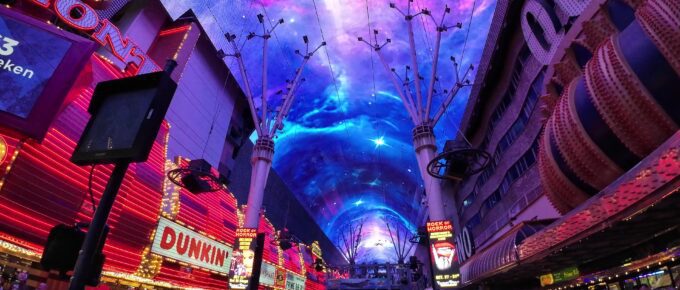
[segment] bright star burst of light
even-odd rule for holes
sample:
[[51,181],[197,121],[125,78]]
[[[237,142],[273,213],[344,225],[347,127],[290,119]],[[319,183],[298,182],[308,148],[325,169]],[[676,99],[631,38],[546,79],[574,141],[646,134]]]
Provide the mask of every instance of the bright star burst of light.
[[383,146],[389,146],[386,142],[384,138],[384,136],[379,137],[374,139],[368,139],[371,141],[375,144],[375,147],[376,149]]

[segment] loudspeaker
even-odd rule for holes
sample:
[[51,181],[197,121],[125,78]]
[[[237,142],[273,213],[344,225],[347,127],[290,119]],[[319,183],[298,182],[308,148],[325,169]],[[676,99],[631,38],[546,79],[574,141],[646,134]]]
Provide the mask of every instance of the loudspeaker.
[[[76,262],[78,258],[80,250],[85,239],[86,233],[77,226],[70,226],[61,224],[52,228],[49,234],[45,245],[40,263],[45,270],[56,270],[60,272],[60,277],[64,280],[68,280],[67,272],[74,270]],[[106,225],[104,232],[102,241],[98,246],[94,259],[87,271],[86,285],[91,286],[97,286],[100,280],[105,258],[102,252],[105,238],[109,229]]]
[[418,267],[418,262],[419,262],[417,257],[415,256],[410,256],[409,261],[409,268],[412,270],[416,270]]
[[40,263],[43,268],[47,270],[56,270],[60,272],[62,277],[65,277],[67,271],[71,271],[74,269],[78,256],[79,251],[85,238],[86,233],[82,231],[77,227],[61,224],[52,228],[49,234],[45,245]]

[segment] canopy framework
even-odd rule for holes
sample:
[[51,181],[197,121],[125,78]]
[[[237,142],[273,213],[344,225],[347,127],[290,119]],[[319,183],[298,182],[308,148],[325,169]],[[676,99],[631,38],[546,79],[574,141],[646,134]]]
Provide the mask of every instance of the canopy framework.
[[[394,9],[404,16],[408,29],[410,64],[406,66],[406,72],[403,80],[398,76],[395,68],[390,67],[383,53],[383,48],[392,42],[390,38],[386,38],[381,44],[378,39],[379,31],[373,29],[373,35],[367,40],[362,37],[358,37],[359,41],[365,43],[375,51],[386,72],[414,125],[413,134],[413,140],[420,171],[426,190],[430,220],[436,221],[446,219],[442,202],[440,184],[427,173],[427,165],[435,157],[436,151],[434,128],[448,109],[455,97],[462,88],[471,85],[468,76],[473,69],[472,64],[461,74],[459,68],[459,64],[455,57],[451,57],[455,79],[450,89],[444,91],[444,97],[442,103],[432,116],[432,102],[436,92],[435,83],[438,79],[437,75],[441,42],[443,33],[455,28],[461,29],[463,24],[446,25],[446,16],[451,13],[451,8],[447,6],[438,21],[427,8],[415,13],[411,0],[407,0],[407,7],[405,11],[401,9],[394,3],[390,3],[390,8]],[[432,60],[432,69],[427,88],[423,89],[422,82],[426,80],[420,73],[414,33],[413,22],[419,16],[428,17],[436,26],[436,38]]]
[[336,242],[341,253],[346,260],[352,265],[356,264],[359,252],[358,250],[363,238],[363,226],[366,221],[362,219],[349,222],[347,226],[340,228],[337,233],[338,237]]
[[[283,95],[281,105],[274,110],[270,112],[269,108],[268,87],[269,81],[267,77],[269,42],[275,29],[285,22],[282,18],[268,27],[263,14],[258,14],[257,18],[262,27],[262,35],[251,32],[243,40],[239,40],[235,34],[226,33],[225,36],[232,49],[231,55],[221,51],[223,57],[234,57],[237,61],[243,83],[243,87],[258,136],[251,159],[252,166],[250,186],[244,224],[245,228],[258,228],[261,208],[264,194],[264,190],[272,164],[275,145],[274,140],[278,131],[283,130],[283,122],[291,108],[299,88],[304,81],[302,74],[306,65],[314,54],[327,43],[323,42],[314,48],[309,46],[309,38],[305,35],[303,39],[305,46],[304,53],[296,49],[295,54],[301,57],[302,61],[296,70],[292,80],[287,80],[285,91],[276,92]],[[262,74],[261,78],[262,92],[260,96],[261,108],[259,115],[255,101],[257,96],[253,93],[243,56],[243,49],[247,41],[256,38],[263,39],[262,50]]]
[[416,243],[411,243],[411,240],[414,236],[409,230],[404,227],[400,227],[397,223],[393,223],[390,221],[386,221],[385,223],[394,249],[398,264],[404,264],[405,260],[411,253]]

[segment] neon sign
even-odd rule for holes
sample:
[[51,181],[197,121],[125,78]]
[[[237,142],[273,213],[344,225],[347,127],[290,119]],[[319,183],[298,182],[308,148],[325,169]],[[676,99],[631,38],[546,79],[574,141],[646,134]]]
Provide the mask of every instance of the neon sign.
[[78,0],[31,0],[35,3],[45,8],[52,7],[58,18],[73,28],[86,32],[91,32],[91,38],[109,50],[123,65],[117,64],[121,70],[125,70],[128,64],[132,64],[137,68],[136,75],[160,71],[161,69],[144,51],[131,40],[122,35],[121,31],[107,19],[101,20],[95,10],[90,6]]
[[156,254],[192,265],[222,273],[227,273],[230,262],[231,247],[211,239],[194,231],[161,216],[152,245],[151,252]]
[[246,289],[248,286],[250,278],[251,277],[254,264],[255,251],[257,234],[257,229],[249,228],[238,228],[236,231],[236,241],[237,249],[234,250],[232,262],[230,268],[230,279],[229,283],[230,289]]

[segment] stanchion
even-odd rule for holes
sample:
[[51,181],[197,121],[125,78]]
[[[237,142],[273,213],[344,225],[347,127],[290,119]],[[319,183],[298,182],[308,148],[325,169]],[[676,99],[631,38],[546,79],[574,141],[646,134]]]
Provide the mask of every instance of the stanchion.
[[76,264],[73,277],[69,286],[69,290],[81,290],[85,288],[88,279],[91,278],[91,274],[94,267],[94,259],[99,245],[105,243],[102,239],[106,224],[118,192],[124,178],[129,165],[128,161],[120,163],[116,163],[115,167],[111,175],[95,213],[94,217],[90,225],[84,242],[79,254]]

